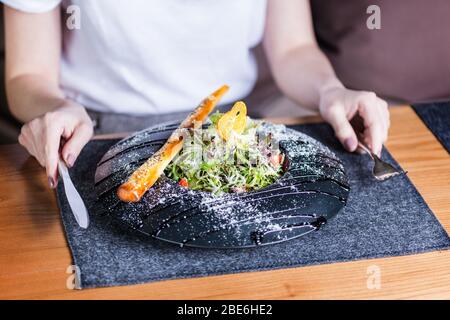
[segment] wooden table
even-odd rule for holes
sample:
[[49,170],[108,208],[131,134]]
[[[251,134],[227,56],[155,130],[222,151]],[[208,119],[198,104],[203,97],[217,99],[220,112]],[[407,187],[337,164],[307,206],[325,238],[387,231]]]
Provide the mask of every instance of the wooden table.
[[[49,190],[44,172],[32,158],[18,145],[0,146],[0,299],[111,299],[139,298],[180,299],[272,299],[387,298],[404,299],[427,298],[450,298],[450,250],[408,256],[374,259],[279,270],[156,282],[143,285],[80,290],[69,290],[66,286],[68,275],[65,270],[71,263],[71,258],[62,227],[54,193]],[[415,185],[447,231],[450,231],[450,158],[448,154],[416,115],[410,107],[393,108],[391,114],[392,126],[387,147],[409,175]],[[374,266],[381,272],[381,288],[367,288],[368,269]],[[305,119],[283,119],[282,122],[296,123],[305,121]]]

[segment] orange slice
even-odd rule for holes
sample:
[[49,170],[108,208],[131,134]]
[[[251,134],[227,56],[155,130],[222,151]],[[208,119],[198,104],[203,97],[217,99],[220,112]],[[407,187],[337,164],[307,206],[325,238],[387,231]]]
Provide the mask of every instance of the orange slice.
[[217,130],[219,135],[223,140],[227,141],[230,137],[233,131],[238,134],[241,134],[244,130],[246,126],[247,120],[247,109],[245,103],[241,101],[237,101],[234,105],[231,110],[226,113],[218,120],[217,125]]

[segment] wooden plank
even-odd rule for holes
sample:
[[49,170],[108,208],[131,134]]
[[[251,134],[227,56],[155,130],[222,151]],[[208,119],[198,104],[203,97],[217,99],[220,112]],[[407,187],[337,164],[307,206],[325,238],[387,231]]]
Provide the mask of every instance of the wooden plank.
[[[389,298],[400,299],[433,298],[450,299],[450,250],[438,251],[415,255],[348,262],[279,270],[166,281],[132,286],[76,290],[66,289],[67,276],[66,269],[71,263],[70,253],[66,243],[57,208],[54,193],[47,189],[45,175],[34,160],[30,159],[19,145],[0,146],[0,298],[5,299],[153,299],[334,299]],[[409,176],[447,231],[450,231],[450,157],[409,106],[390,109],[392,126],[387,147],[404,169],[409,171]],[[381,273],[381,289],[368,289],[368,267],[377,266]],[[321,120],[316,117],[307,119],[276,119],[276,122],[294,123]]]

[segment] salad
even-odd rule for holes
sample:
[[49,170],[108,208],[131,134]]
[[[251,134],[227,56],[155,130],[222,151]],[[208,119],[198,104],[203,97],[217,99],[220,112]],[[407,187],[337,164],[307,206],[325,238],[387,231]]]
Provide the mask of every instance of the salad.
[[262,121],[253,120],[247,117],[246,105],[239,100],[228,113],[216,112],[209,117],[209,124],[203,128],[187,131],[185,136],[183,148],[167,167],[164,172],[166,176],[183,186],[195,190],[201,190],[215,194],[248,192],[260,189],[268,186],[281,176],[283,172],[284,155],[272,139],[271,134],[261,130]]

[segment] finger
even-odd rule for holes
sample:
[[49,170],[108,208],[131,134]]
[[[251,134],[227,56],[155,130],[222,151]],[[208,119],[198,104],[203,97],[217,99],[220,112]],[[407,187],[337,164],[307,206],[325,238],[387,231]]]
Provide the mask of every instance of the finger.
[[45,136],[46,137],[44,150],[45,158],[45,164],[48,181],[50,188],[55,188],[57,184],[57,178],[58,176],[57,169],[59,157],[59,150],[61,135],[62,133],[60,128],[53,125],[47,124]]
[[330,123],[334,130],[336,136],[341,143],[348,151],[353,152],[357,149],[358,141],[354,130],[348,120],[344,109],[338,106],[334,106],[329,109],[326,120]]
[[24,147],[32,156],[33,154],[33,152],[32,152],[30,142],[28,138],[24,132],[24,129],[22,128],[21,132],[18,137],[18,141],[20,145]]
[[36,146],[32,137],[30,137],[31,133],[30,129],[28,126],[24,125],[21,130],[21,132],[18,138],[18,140],[19,144],[23,146],[30,154],[30,155],[34,157],[42,167],[45,167],[44,157],[42,157],[40,153],[37,152]]
[[79,155],[83,147],[88,143],[91,138],[93,134],[93,130],[91,126],[83,124],[77,127],[70,138],[66,142],[63,147],[62,152],[62,156],[68,167],[72,167]]
[[370,125],[366,130],[364,135],[365,139],[365,140],[371,151],[375,154],[379,156],[381,155],[382,145],[382,131],[380,127],[380,125]]
[[[386,141],[387,137],[387,133],[389,125],[389,116],[387,110],[387,104],[382,100],[378,98],[377,97],[376,103],[376,107],[371,106],[372,110],[371,113],[374,112],[373,118],[377,120],[373,121],[379,126],[379,136],[381,147],[380,145],[380,150],[377,152],[381,152],[382,146],[385,141]],[[378,154],[380,154],[375,151],[374,152]],[[370,141],[371,145],[372,141]]]
[[383,120],[379,112],[377,112],[377,105],[372,104],[368,104],[367,101],[362,101],[359,111],[360,116],[363,118],[365,127],[364,135],[364,139],[370,148],[372,152],[379,156],[381,155],[382,143],[385,129],[384,128]]
[[384,100],[380,99],[378,99],[378,103],[379,109],[381,113],[381,117],[383,122],[384,127],[382,143],[384,144],[387,141],[389,128],[390,128],[390,115],[388,107],[388,105]]

